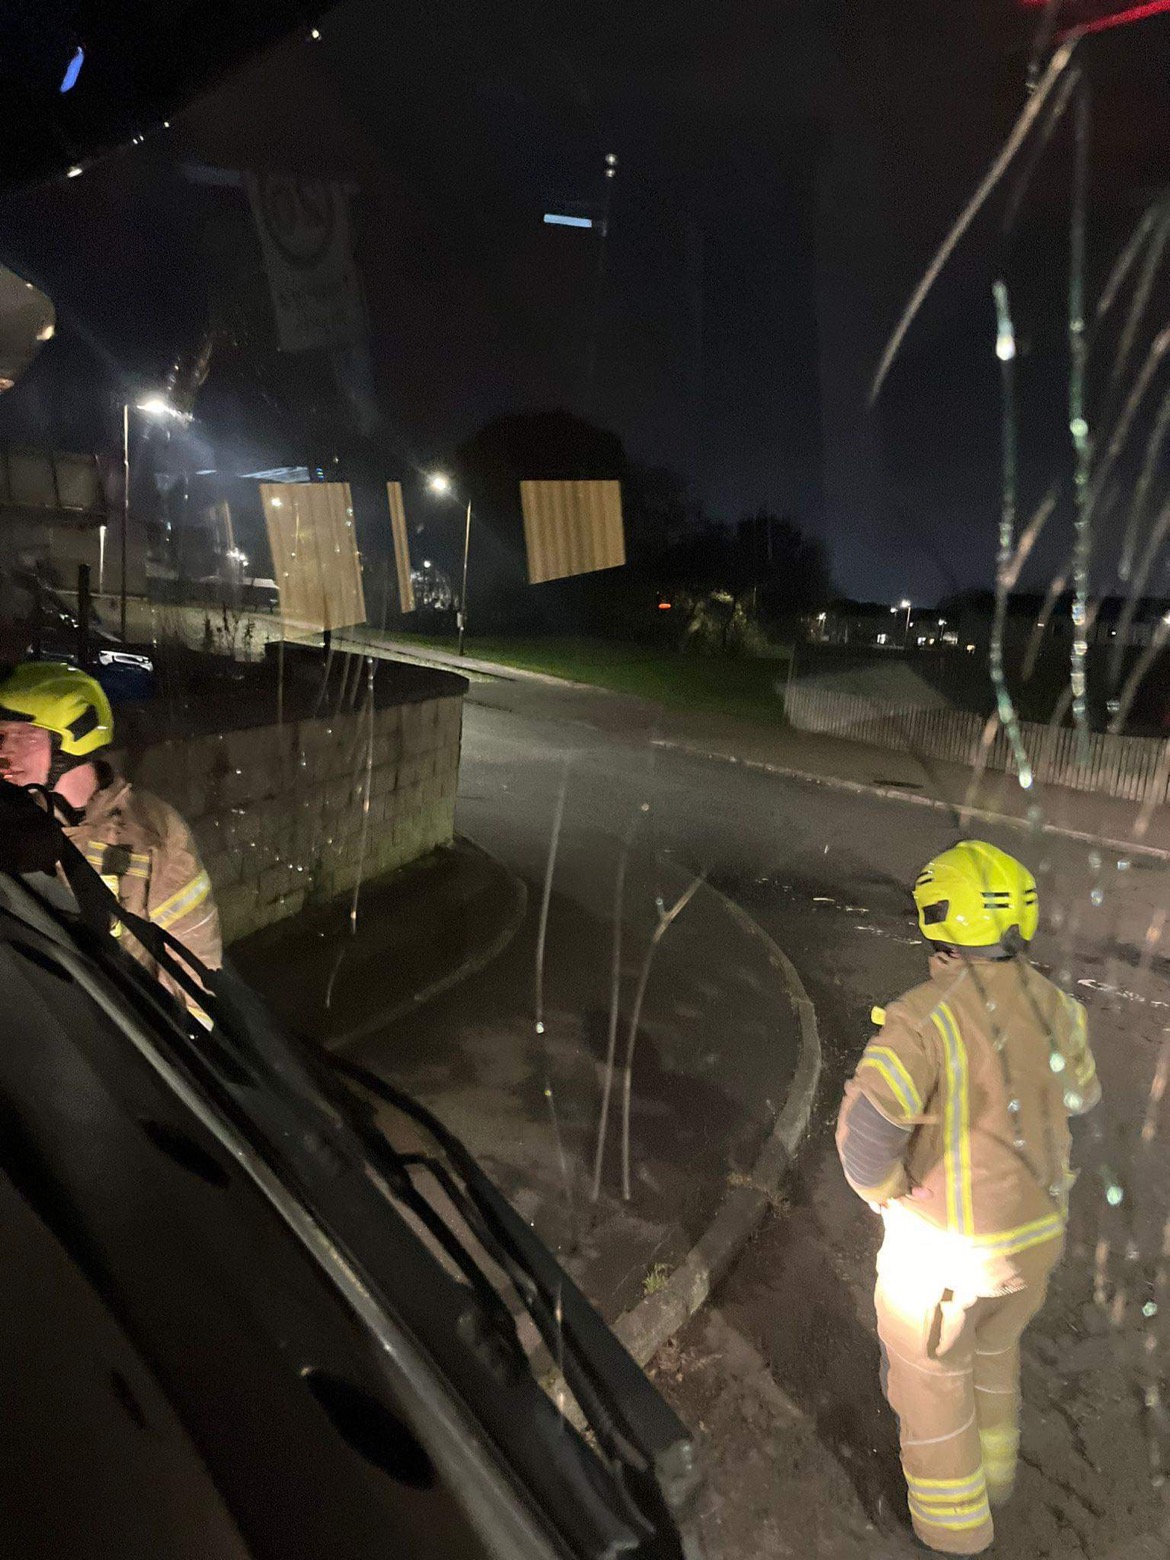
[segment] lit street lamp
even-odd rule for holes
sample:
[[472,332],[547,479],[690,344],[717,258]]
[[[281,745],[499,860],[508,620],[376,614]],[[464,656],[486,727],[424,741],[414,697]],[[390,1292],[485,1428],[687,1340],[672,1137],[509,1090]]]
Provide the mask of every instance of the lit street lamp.
[[[123,405],[123,501],[121,522],[120,571],[120,631],[123,642],[127,641],[127,574],[130,486],[130,449],[129,436],[130,404],[127,400]],[[136,409],[150,418],[160,421],[170,419],[183,424],[190,422],[191,417],[172,405],[163,395],[155,393],[134,404]],[[103,586],[105,541],[103,526],[100,538],[99,594]]]
[[[458,637],[458,654],[463,657],[467,615],[467,595],[469,550],[472,515],[472,505],[469,498],[466,505],[466,512],[462,575],[462,584],[457,615]],[[430,492],[439,497],[454,496],[454,487],[450,477],[443,472],[434,472],[427,479],[427,486]]]
[[903,645],[905,649],[908,645],[908,640],[910,625],[910,616],[912,608],[911,600],[903,599],[895,606],[891,607],[891,612],[896,613],[899,611],[904,611],[906,615],[904,628]]

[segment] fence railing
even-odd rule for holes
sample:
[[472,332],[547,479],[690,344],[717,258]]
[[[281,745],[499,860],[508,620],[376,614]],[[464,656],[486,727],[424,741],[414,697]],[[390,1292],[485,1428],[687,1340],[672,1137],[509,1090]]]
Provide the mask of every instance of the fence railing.
[[[787,718],[796,729],[835,735],[921,756],[1014,774],[1018,771],[1007,735],[996,718],[939,707],[895,707],[883,699],[795,682],[790,685],[785,698]],[[1170,800],[1170,741],[1091,732],[1085,762],[1079,760],[1076,732],[1072,729],[1021,721],[1023,743],[1037,783],[1059,785],[1122,799],[1162,804]]]

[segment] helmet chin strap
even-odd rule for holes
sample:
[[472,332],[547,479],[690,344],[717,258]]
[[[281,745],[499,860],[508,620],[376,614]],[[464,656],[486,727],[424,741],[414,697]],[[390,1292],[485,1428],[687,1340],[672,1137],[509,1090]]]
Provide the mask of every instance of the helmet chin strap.
[[20,788],[29,795],[39,800],[48,814],[56,817],[68,826],[78,826],[84,817],[83,811],[76,808],[69,803],[66,798],[47,785],[30,784]]
[[100,760],[97,755],[75,756],[61,752],[59,738],[54,734],[52,738],[52,756],[46,783],[46,791],[51,795],[53,804],[59,816],[70,826],[76,826],[83,820],[85,801],[78,805],[70,801],[59,788],[63,779],[75,770],[88,766],[93,766],[98,769],[100,785]]
[[56,733],[51,733],[51,759],[46,783],[49,790],[53,791],[62,776],[86,760],[66,754],[62,751],[60,739]]

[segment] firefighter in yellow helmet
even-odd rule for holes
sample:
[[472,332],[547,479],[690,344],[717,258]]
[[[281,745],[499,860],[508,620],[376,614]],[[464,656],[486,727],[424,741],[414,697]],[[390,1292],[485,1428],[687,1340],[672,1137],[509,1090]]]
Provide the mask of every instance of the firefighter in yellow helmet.
[[932,946],[929,980],[890,1005],[846,1089],[836,1130],[838,1151],[849,1185],[881,1213],[884,1225],[875,1299],[887,1395],[899,1421],[902,1461],[914,1531],[927,1547],[950,1555],[979,1553],[993,1541],[992,1509],[1013,1491],[1019,1438],[1019,1338],[1043,1302],[1049,1275],[1062,1254],[1070,1177],[1068,1117],[1090,1110],[1101,1096],[1081,1005],[1037,972],[1023,955],[1039,924],[1036,882],[1024,865],[988,843],[966,840],[927,863],[913,887],[921,930]]
[[[19,665],[0,683],[0,777],[15,785],[46,787],[68,834],[126,909],[166,929],[211,970],[223,962],[219,920],[210,885],[187,825],[171,806],[117,776],[103,755],[113,739],[113,715],[105,692],[93,678],[77,668],[61,663],[30,662]],[[128,951],[155,973],[159,973],[150,955],[130,933],[114,926]],[[186,1001],[177,985],[161,974],[162,983]]]

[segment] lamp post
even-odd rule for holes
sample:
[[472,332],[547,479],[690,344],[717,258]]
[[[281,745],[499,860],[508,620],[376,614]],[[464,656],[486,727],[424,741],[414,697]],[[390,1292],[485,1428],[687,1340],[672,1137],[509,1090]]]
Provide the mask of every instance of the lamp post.
[[[465,653],[464,646],[467,618],[467,598],[469,553],[472,512],[472,504],[469,498],[466,504],[465,530],[462,569],[462,582],[457,616],[458,638],[458,654],[462,657]],[[434,472],[427,478],[428,490],[437,496],[454,496],[454,488],[450,477],[441,472]]]
[[891,608],[892,611],[900,610],[905,612],[905,618],[903,642],[903,648],[907,648],[910,624],[910,616],[912,608],[912,604],[910,600],[906,599],[902,599],[899,603],[897,608]]
[[[123,496],[120,545],[120,632],[123,643],[127,640],[127,582],[130,493],[130,446],[129,435],[131,402],[123,401]],[[180,423],[191,421],[190,415],[173,406],[162,394],[153,394],[135,403],[135,409],[153,419],[161,421],[171,419]],[[104,575],[104,533],[100,539],[101,553],[99,576]]]

